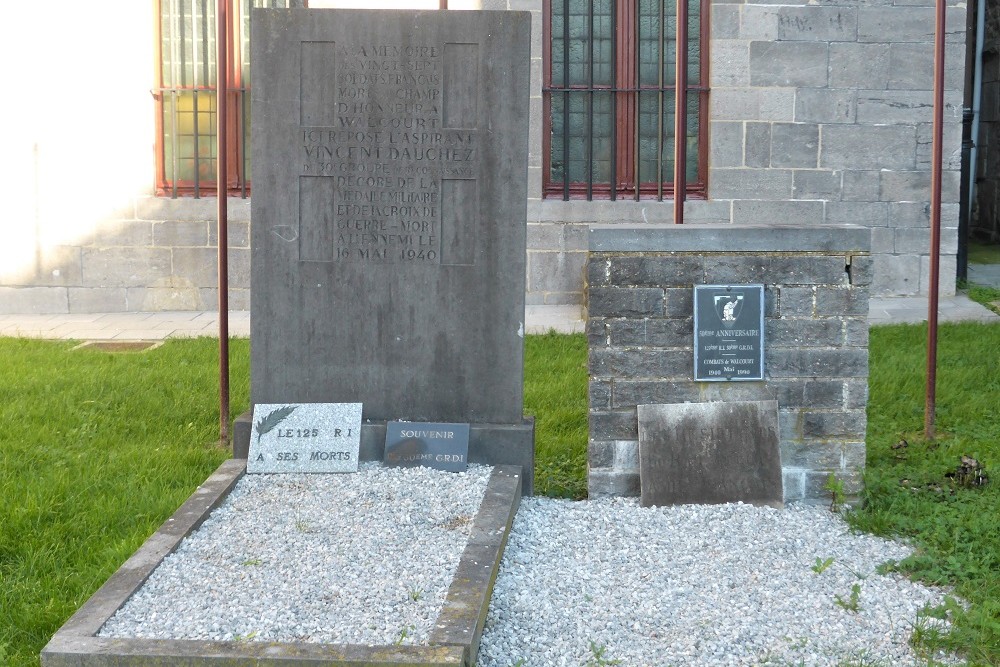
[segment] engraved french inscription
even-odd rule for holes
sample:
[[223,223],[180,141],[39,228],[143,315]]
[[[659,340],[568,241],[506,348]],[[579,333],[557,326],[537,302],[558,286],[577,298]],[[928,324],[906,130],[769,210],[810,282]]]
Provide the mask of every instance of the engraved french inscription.
[[[329,178],[320,201],[317,187],[302,179],[300,187],[311,186],[310,195],[300,195],[300,261],[450,264],[473,264],[475,255],[476,187],[479,160],[478,137],[473,118],[478,100],[478,74],[464,78],[456,73],[456,59],[470,58],[474,70],[479,47],[475,44],[391,44],[339,42],[330,57],[334,94],[323,96],[328,108],[321,128],[303,121],[298,139],[301,144],[301,176]],[[446,128],[445,117],[453,117],[458,124]],[[444,196],[450,200],[447,215],[442,210]],[[445,185],[445,179],[460,179],[460,185]],[[318,78],[301,76],[302,86]],[[306,50],[303,44],[303,69]]]

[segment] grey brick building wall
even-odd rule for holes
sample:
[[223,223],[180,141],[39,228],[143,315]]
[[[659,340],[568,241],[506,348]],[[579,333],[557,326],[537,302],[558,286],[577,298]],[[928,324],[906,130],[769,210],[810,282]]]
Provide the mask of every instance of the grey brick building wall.
[[[729,223],[858,224],[872,228],[873,294],[917,294],[927,290],[928,272],[933,0],[789,0],[783,4],[718,0],[711,7],[708,198],[686,203],[686,223]],[[0,312],[70,312],[214,307],[213,200],[170,200],[139,196],[133,205],[107,218],[94,235],[50,248],[40,240],[35,259],[15,271],[0,267]],[[483,9],[524,10],[532,13],[527,289],[528,304],[583,304],[587,228],[594,223],[653,223],[673,221],[671,201],[569,201],[543,199],[542,0],[483,0]],[[953,293],[957,236],[961,103],[965,42],[965,5],[949,0],[946,96],[941,289]],[[248,308],[247,202],[233,203],[232,306]],[[134,93],[148,99],[149,82],[142,82]],[[151,136],[133,137],[141,145],[150,144]]]
[[[873,294],[898,295],[925,293],[928,287],[933,0],[833,0],[821,3],[797,0],[777,4],[736,1],[712,4],[708,200],[690,200],[685,207],[686,223],[727,223],[858,224],[872,228]],[[540,200],[541,154],[532,159],[532,178],[537,198],[529,203],[529,303],[574,303],[580,300],[588,223],[655,223],[672,221],[672,202]],[[954,293],[960,169],[961,110],[965,43],[965,5],[951,0],[948,15],[941,291]],[[539,22],[541,5],[520,0],[509,7],[533,9]],[[531,93],[540,100],[540,68]]]
[[[793,226],[668,225],[659,227],[595,226],[590,233],[588,272],[589,402],[589,495],[639,495],[637,404],[777,400],[779,409],[780,448],[785,501],[816,500],[829,497],[823,488],[831,472],[843,481],[849,496],[858,493],[864,468],[868,364],[868,297],[873,274],[868,229],[859,227]],[[698,284],[751,284],[765,284],[765,369],[763,382],[694,382],[693,377],[693,285]]]
[[[101,223],[96,232],[83,238],[80,244],[41,249],[30,265],[4,275],[0,292],[0,312],[31,313],[69,313],[186,310],[211,310],[217,308],[218,298],[216,199],[212,198],[196,199],[178,199],[139,197]],[[249,246],[250,199],[229,198],[229,243],[230,305],[233,310],[249,310],[250,253]]]

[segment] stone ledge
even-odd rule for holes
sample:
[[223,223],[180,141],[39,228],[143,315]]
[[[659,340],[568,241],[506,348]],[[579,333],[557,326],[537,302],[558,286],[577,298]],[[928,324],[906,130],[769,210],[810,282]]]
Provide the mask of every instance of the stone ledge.
[[728,252],[756,252],[771,253],[792,252],[866,254],[870,251],[871,241],[869,228],[851,225],[836,226],[822,225],[807,226],[702,224],[694,225],[591,225],[589,247],[591,252],[679,252],[705,254]]
[[61,627],[41,652],[41,667],[277,667],[387,667],[408,665],[465,667],[474,664],[496,576],[521,495],[522,473],[518,466],[495,466],[444,604],[427,646],[375,646],[237,641],[156,640],[95,637],[103,625],[137,591],[165,557],[174,551],[185,537],[197,529],[222,502],[245,472],[246,460],[231,459],[223,463],[130,559]]

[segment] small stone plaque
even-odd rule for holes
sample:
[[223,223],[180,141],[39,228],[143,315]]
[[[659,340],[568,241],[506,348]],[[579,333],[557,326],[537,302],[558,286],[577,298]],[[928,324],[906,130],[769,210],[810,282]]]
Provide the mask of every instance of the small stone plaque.
[[447,471],[460,472],[467,470],[470,424],[410,422],[395,421],[387,423],[384,464],[393,467],[410,467],[423,466]]
[[694,291],[694,381],[759,381],[764,379],[764,285],[696,285]]
[[254,410],[247,469],[248,473],[313,472],[321,473],[340,472],[357,472],[360,443],[362,403],[289,403],[285,404],[256,404]]
[[638,405],[638,416],[641,504],[645,506],[683,504],[714,504],[740,501],[757,505],[782,506],[783,496],[777,406],[777,401],[727,402]]

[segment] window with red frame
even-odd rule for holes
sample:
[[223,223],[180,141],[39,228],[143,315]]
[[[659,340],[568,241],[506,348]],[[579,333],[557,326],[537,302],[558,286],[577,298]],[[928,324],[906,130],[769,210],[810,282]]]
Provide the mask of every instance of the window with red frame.
[[[673,197],[676,24],[675,0],[545,0],[544,155],[543,184],[546,197],[578,198]],[[687,193],[695,195],[704,194],[706,178],[708,92],[707,65],[709,0],[689,0],[687,152]]]
[[[156,88],[153,92],[156,103],[156,188],[159,195],[216,195],[216,161],[217,141],[216,0],[157,0],[158,55]],[[224,86],[228,103],[228,170],[226,188],[231,193],[246,193],[250,176],[249,135],[250,113],[249,87],[250,71],[249,57],[250,11],[252,7],[288,7],[288,0],[233,0],[229,13],[232,20],[226,31],[230,66]]]

